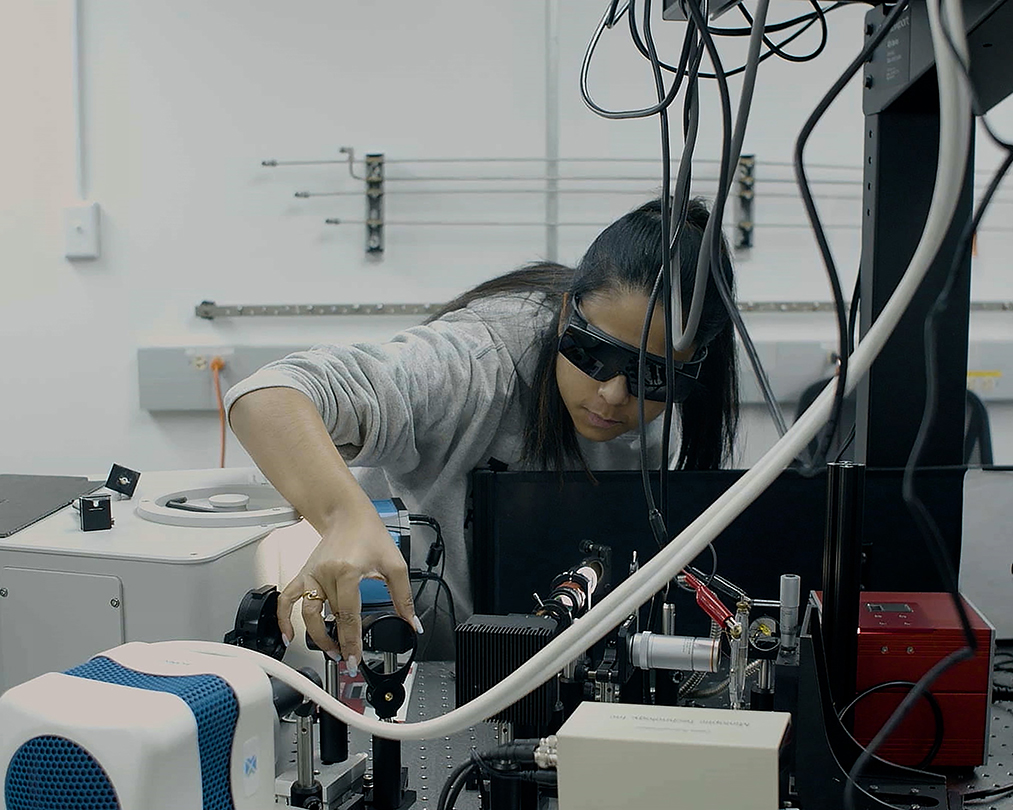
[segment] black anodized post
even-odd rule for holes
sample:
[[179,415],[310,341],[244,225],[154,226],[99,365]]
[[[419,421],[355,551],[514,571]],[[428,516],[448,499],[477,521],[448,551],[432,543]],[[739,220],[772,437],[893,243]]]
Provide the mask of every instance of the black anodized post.
[[824,551],[822,626],[833,702],[835,706],[844,706],[855,694],[859,595],[860,597],[861,541],[864,506],[865,466],[851,462],[828,463],[827,494],[827,520]]

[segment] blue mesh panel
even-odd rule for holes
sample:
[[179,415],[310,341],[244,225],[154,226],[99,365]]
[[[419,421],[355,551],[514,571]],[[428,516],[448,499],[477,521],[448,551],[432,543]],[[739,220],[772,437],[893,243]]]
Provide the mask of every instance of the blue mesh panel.
[[80,746],[64,738],[53,736],[40,736],[27,741],[16,751],[9,764],[4,787],[4,798],[8,810],[121,810],[114,788],[102,767]]
[[97,681],[176,695],[186,703],[193,713],[197,724],[204,810],[233,810],[234,804],[232,799],[230,761],[238,712],[238,702],[230,686],[222,679],[214,675],[169,676],[154,675],[132,671],[105,657],[97,657],[86,663],[70,670],[65,674]]

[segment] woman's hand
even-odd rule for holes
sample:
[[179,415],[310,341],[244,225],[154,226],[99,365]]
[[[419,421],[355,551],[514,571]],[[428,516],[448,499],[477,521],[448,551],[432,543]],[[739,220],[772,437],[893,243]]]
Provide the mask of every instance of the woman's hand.
[[[422,628],[415,615],[407,565],[400,551],[369,500],[363,497],[364,502],[336,516],[321,535],[321,539],[299,573],[281,592],[278,603],[279,627],[288,642],[294,634],[291,618],[292,607],[299,601],[307,631],[317,646],[333,658],[343,657],[351,674],[355,675],[361,658],[361,603],[359,585],[363,578],[380,579],[386,583],[396,612],[420,633]],[[323,601],[328,602],[335,617],[338,640],[337,645],[327,634],[322,613]]]
[[[376,578],[385,581],[398,614],[421,633],[421,625],[415,616],[407,565],[370,501],[339,454],[313,402],[301,392],[286,388],[265,388],[243,395],[233,404],[229,416],[233,431],[270,481],[322,537],[298,575],[282,590],[278,605],[279,628],[290,643],[294,636],[290,611],[299,600],[308,633],[315,643],[332,657],[343,655],[351,672],[356,670],[361,658],[361,606],[359,584],[362,578]],[[322,601],[328,601],[337,621],[338,644],[328,637],[322,615]]]

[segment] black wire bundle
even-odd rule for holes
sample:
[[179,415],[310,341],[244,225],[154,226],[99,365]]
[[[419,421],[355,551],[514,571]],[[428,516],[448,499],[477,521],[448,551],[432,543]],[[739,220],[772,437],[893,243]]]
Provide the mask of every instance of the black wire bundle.
[[[634,0],[618,11],[618,1],[612,0],[587,53],[582,74],[582,93],[587,104],[594,112],[608,118],[640,118],[657,114],[660,118],[663,169],[662,186],[662,242],[664,246],[662,265],[649,301],[640,343],[639,376],[644,377],[648,337],[659,294],[664,304],[666,346],[673,346],[672,297],[674,291],[673,262],[688,209],[690,169],[694,153],[699,106],[697,82],[699,76],[717,77],[722,110],[723,136],[719,186],[710,215],[715,224],[709,229],[710,242],[702,248],[709,256],[709,273],[738,332],[782,435],[784,424],[757,353],[720,268],[721,236],[720,226],[731,178],[732,142],[731,103],[726,78],[747,68],[726,73],[706,20],[707,11],[690,2],[686,7],[688,18],[678,65],[670,65],[659,59],[651,28],[651,0],[644,0],[642,38],[637,26]],[[594,103],[586,86],[587,69],[603,28],[612,28],[626,13],[634,46],[651,64],[657,99],[655,106],[637,110],[611,111]],[[844,5],[839,2],[825,9],[815,0],[811,0],[814,12],[763,28],[763,40],[768,52],[757,57],[758,62],[774,54],[792,61],[807,61],[821,54],[827,39],[826,13]],[[660,479],[660,506],[655,502],[650,482],[643,394],[638,395],[642,480],[651,529],[659,548],[667,541],[667,477],[673,406],[670,388],[664,410]],[[669,110],[683,82],[687,81],[683,128],[685,140],[674,201],[671,194]],[[818,21],[822,28],[821,42],[811,54],[800,56],[786,53],[782,48]],[[775,44],[765,35],[796,25],[802,26],[785,40]],[[699,65],[705,50],[716,73],[700,74]],[[732,36],[754,33],[752,29],[716,29],[715,33]],[[666,376],[674,380],[674,359],[670,348],[666,353]],[[653,627],[661,596],[654,597],[648,625]],[[676,74],[670,88],[665,90],[662,70]],[[694,296],[702,294],[699,277]],[[742,14],[753,24],[752,16],[743,9]],[[708,267],[706,256],[700,266]]]
[[[437,564],[441,564],[440,576],[442,577],[445,567],[445,547],[440,523],[430,516],[422,514],[413,513],[408,515],[409,523],[413,525],[424,525],[430,528],[435,533],[435,538],[427,554],[426,563],[427,567],[426,574],[432,574],[433,569]],[[414,600],[418,601],[425,589],[431,577],[425,577],[422,585],[415,595]]]
[[[768,50],[758,57],[761,63],[774,55],[788,61],[797,62],[811,61],[819,56],[826,47],[828,33],[825,15],[849,4],[845,2],[836,2],[825,8],[821,7],[815,0],[810,0],[815,11],[778,23],[764,24],[765,34],[783,31],[797,25],[801,26],[781,42],[774,43],[765,37],[764,42]],[[811,53],[799,56],[785,53],[783,48],[798,38],[818,22],[821,24],[821,41]],[[715,35],[735,37],[750,36],[751,28],[732,28],[708,27],[708,32]],[[630,30],[635,45],[644,58],[650,59],[648,48],[635,29]],[[727,78],[743,73],[747,68],[746,64],[720,74]],[[671,65],[659,60],[659,65],[663,70],[677,74],[681,72],[681,68]],[[699,78],[717,79],[717,74],[700,73]],[[740,11],[746,19],[752,22],[748,12],[740,5]]]
[[[454,600],[450,589],[444,578],[446,558],[444,541],[440,524],[430,516],[422,514],[408,514],[410,525],[425,525],[434,531],[435,538],[428,551],[426,559],[426,570],[414,569],[409,570],[409,580],[422,581],[412,600],[416,606],[431,580],[439,586],[433,601],[433,628],[427,636],[419,653],[420,658],[424,657],[434,636],[438,614],[439,599],[441,591],[446,593],[452,627],[452,631],[456,628],[457,624]],[[432,572],[436,565],[440,566],[439,574]]]
[[540,740],[516,740],[483,753],[473,750],[469,760],[456,767],[445,782],[437,802],[436,810],[453,810],[460,794],[472,777],[478,777],[479,789],[483,789],[483,779],[506,779],[532,782],[553,787],[557,784],[556,771],[537,768],[534,763],[534,752]]
[[[437,574],[419,569],[411,569],[409,573],[410,580],[423,581],[423,586],[429,581],[433,581],[437,583],[439,587],[446,595],[451,623],[456,629],[457,623],[455,605],[451,591],[447,583],[441,574]],[[434,600],[434,614],[436,607],[436,600]]]

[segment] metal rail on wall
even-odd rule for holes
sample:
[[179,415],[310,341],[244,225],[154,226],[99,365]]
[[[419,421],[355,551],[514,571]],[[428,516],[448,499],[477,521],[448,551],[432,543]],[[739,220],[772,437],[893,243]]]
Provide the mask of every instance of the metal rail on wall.
[[[195,316],[207,320],[219,318],[279,316],[378,316],[382,315],[413,316],[432,315],[444,305],[439,303],[389,303],[295,304],[218,305],[215,301],[203,301],[195,307]],[[810,302],[760,301],[756,302],[738,302],[739,310],[745,313],[834,313],[833,302],[819,301]],[[1013,301],[981,301],[971,303],[971,311],[986,312],[1013,312]]]
[[[564,171],[567,166],[654,166],[657,158],[560,157],[549,149],[547,157],[499,157],[391,158],[381,152],[357,158],[353,147],[340,147],[341,159],[261,161],[264,167],[341,165],[359,188],[293,192],[297,199],[365,197],[365,218],[334,216],[325,218],[325,225],[365,227],[365,255],[379,259],[385,251],[385,227],[517,227],[546,229],[546,257],[553,260],[558,252],[558,229],[565,227],[604,227],[608,221],[560,221],[560,198],[593,195],[645,195],[658,184],[660,174],[639,172],[577,174]],[[734,215],[728,224],[734,234],[734,245],[739,251],[754,247],[756,230],[809,230],[806,221],[757,221],[756,206],[767,200],[798,200],[794,177],[772,175],[791,169],[790,163],[757,160],[756,155],[741,155],[731,195],[735,202]],[[545,216],[527,220],[428,218],[421,220],[388,218],[384,205],[388,197],[457,196],[466,195],[531,195],[545,198]],[[861,202],[863,185],[861,176],[852,177],[832,176],[812,179],[818,200]],[[393,176],[387,171],[391,166],[455,166],[490,167],[491,171],[475,174],[443,170],[438,175]],[[861,172],[861,166],[811,164],[809,168],[837,172]],[[827,223],[827,230],[859,230],[862,225],[858,221]],[[717,182],[717,176],[696,171],[695,184],[707,187]],[[511,174],[509,167],[539,169],[537,173]],[[1011,232],[1010,227],[982,227],[981,232]],[[693,162],[708,167],[718,162],[699,158]],[[1013,204],[1013,196],[994,200],[999,204]],[[441,184],[434,188],[424,184]]]

